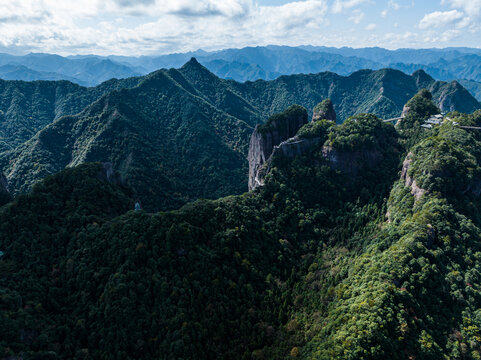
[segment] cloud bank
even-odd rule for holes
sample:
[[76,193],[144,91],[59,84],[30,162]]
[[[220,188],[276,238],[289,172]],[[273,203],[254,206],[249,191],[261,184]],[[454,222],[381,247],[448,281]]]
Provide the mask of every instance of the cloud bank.
[[[198,49],[213,50],[222,48],[272,44],[295,45],[306,44],[336,46],[352,46],[417,47],[442,43],[460,37],[466,32],[477,33],[481,11],[481,0],[439,0],[437,8],[427,14],[421,13],[417,19],[411,15],[405,19],[397,19],[403,10],[413,11],[414,0],[391,0],[387,3],[374,0],[270,0],[270,5],[263,4],[263,0],[24,0],[20,1],[0,0],[0,49],[67,54],[109,54],[130,55],[155,54],[190,51]],[[395,26],[398,22],[407,24],[404,28]]]

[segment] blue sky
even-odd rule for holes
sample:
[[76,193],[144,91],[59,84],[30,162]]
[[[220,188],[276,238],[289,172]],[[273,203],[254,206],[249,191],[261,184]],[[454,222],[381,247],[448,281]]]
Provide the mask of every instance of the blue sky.
[[107,54],[130,55],[157,54],[192,51],[198,49],[213,50],[225,48],[274,44],[279,45],[313,45],[362,47],[377,46],[393,49],[405,47],[414,48],[446,47],[455,46],[481,47],[481,0],[289,0],[21,0],[0,0],[0,51],[13,53],[40,52],[58,53],[63,55],[76,54]]

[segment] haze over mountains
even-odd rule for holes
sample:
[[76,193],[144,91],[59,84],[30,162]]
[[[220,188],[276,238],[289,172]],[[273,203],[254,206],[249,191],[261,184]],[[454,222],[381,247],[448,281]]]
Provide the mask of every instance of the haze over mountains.
[[469,88],[476,97],[481,100],[477,82],[481,82],[481,50],[472,48],[420,49],[408,49],[390,50],[379,48],[339,48],[304,46],[297,47],[277,46],[265,46],[207,52],[201,50],[189,53],[139,57],[113,56],[104,57],[91,55],[62,57],[49,54],[29,54],[24,56],[0,55],[0,78],[8,80],[68,80],[86,86],[94,86],[108,79],[143,75],[162,68],[180,67],[193,56],[202,64],[219,77],[241,81],[254,81],[258,79],[271,80],[283,75],[329,71],[342,75],[348,75],[357,70],[368,69],[394,68],[410,74],[422,68],[435,79],[447,81],[456,80],[467,80],[476,81]]

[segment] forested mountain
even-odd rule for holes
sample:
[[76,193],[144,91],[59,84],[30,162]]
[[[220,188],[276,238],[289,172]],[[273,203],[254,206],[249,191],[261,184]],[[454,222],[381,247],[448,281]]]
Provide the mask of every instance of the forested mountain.
[[2,82],[3,101],[0,105],[6,121],[1,123],[5,143],[15,147],[0,154],[1,171],[7,176],[12,194],[28,191],[34,183],[69,166],[75,166],[85,162],[111,162],[136,192],[146,209],[153,210],[176,208],[185,203],[200,198],[212,198],[241,193],[247,188],[247,152],[249,137],[255,125],[293,104],[298,104],[309,109],[310,116],[315,105],[328,97],[332,99],[339,123],[354,113],[371,112],[383,118],[399,117],[405,104],[421,87],[430,89],[437,104],[445,111],[473,112],[481,106],[460,84],[436,82],[422,71],[410,76],[394,70],[361,71],[345,77],[330,73],[284,76],[272,81],[261,81],[241,83],[220,79],[193,59],[180,69],[160,70],[144,77],[108,81],[94,88],[85,88],[66,82]]
[[[61,172],[38,183],[30,194],[20,196],[0,209],[0,351],[5,358],[44,359],[74,358],[79,359],[388,359],[478,359],[481,355],[479,305],[481,301],[480,236],[481,132],[461,126],[481,126],[481,111],[468,116],[454,111],[444,123],[429,130],[418,126],[439,110],[425,89],[409,100],[405,116],[396,127],[368,114],[355,115],[339,125],[321,118],[301,126],[292,142],[298,153],[279,152],[270,159],[264,185],[247,194],[215,200],[200,200],[175,211],[155,213],[130,211],[137,196],[105,163],[84,164]],[[108,124],[110,103],[130,127],[129,110],[137,110],[136,100],[158,91],[160,82],[168,84],[172,100],[179,96],[177,86],[183,78],[191,85],[203,78],[193,63],[174,71],[153,73],[136,88],[109,93],[79,115],[61,119],[45,130],[76,118],[88,127],[98,108],[105,109],[103,124]],[[270,119],[260,132],[280,131],[307,109],[295,107]],[[184,97],[190,110],[207,99],[220,102],[217,83],[209,83],[193,98]],[[115,103],[118,93],[123,101]],[[309,146],[297,146],[304,140]]]
[[470,80],[460,80],[459,83],[464,87],[479,101],[481,101],[481,82],[478,82]]
[[[112,61],[108,59],[94,56],[77,59],[71,59],[54,54],[32,53],[24,56],[17,56],[6,54],[0,54],[0,75],[5,72],[6,67],[17,67],[15,80],[73,80],[81,85],[90,86],[98,85],[102,82],[115,78],[126,78],[142,74],[130,67],[120,63]],[[13,73],[7,74],[0,77],[7,80],[12,79]]]
[[85,88],[67,81],[37,81],[33,82],[15,81],[6,81],[0,80],[0,151],[13,149],[28,140],[47,125],[67,114],[76,114],[104,94],[115,89],[134,87],[139,82],[138,77],[120,80],[110,80],[94,88]]
[[11,64],[7,64],[0,67],[0,78],[6,80],[21,80],[25,81],[46,80],[67,80],[75,83],[81,85],[87,85],[84,81],[65,75],[60,74],[53,72],[39,71],[33,70],[27,67],[22,65]]
[[393,63],[388,66],[409,73],[420,69],[424,70],[436,79],[444,80],[457,79],[465,79],[477,81],[481,81],[481,56],[477,55],[465,55],[448,62],[446,59],[441,59],[436,62],[424,64],[408,63]]

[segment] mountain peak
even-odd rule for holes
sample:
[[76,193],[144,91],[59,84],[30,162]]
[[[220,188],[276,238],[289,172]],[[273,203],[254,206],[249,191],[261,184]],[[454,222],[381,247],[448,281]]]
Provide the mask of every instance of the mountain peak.
[[412,74],[412,77],[415,79],[417,86],[421,88],[426,87],[435,81],[432,77],[423,70],[419,69]]
[[202,66],[195,57],[191,57],[191,58],[188,62],[184,64],[183,68],[188,67],[194,67],[198,68],[202,67]]

